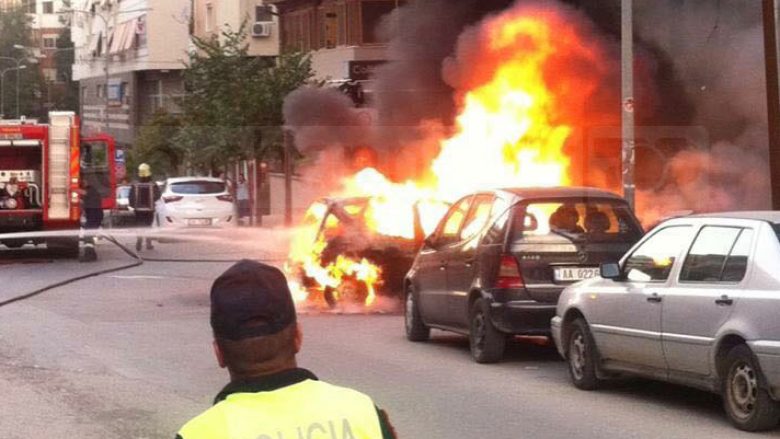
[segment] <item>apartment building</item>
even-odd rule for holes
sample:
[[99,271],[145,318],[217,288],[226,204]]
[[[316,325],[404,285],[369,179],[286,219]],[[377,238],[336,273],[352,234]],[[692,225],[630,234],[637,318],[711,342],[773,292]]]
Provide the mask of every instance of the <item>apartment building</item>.
[[28,49],[38,60],[38,66],[47,84],[47,94],[44,98],[45,104],[51,104],[52,95],[60,93],[64,86],[64,82],[70,79],[67,72],[58,72],[55,57],[58,41],[66,25],[65,21],[59,13],[64,6],[66,2],[62,0],[0,0],[0,11],[18,7],[23,7],[31,19],[32,36],[30,35],[31,45]]
[[377,30],[384,16],[406,3],[404,0],[275,0],[274,4],[278,7],[281,19],[281,40],[282,50],[293,50],[311,52],[313,67],[318,79],[337,81],[365,81],[370,79],[372,70],[386,61],[386,46],[380,39]]
[[191,0],[74,0],[71,24],[72,37],[76,50],[73,76],[80,84],[82,121],[87,131],[104,131],[114,136],[121,147],[128,148],[133,146],[139,128],[160,108],[176,113],[176,98],[183,94],[182,71],[185,67],[190,47],[189,26],[191,15]]
[[222,38],[221,31],[227,28],[237,31],[243,25],[247,26],[247,42],[249,55],[256,57],[273,57],[279,55],[280,42],[279,21],[276,7],[263,0],[193,0],[192,35],[201,39],[207,39],[213,37]]

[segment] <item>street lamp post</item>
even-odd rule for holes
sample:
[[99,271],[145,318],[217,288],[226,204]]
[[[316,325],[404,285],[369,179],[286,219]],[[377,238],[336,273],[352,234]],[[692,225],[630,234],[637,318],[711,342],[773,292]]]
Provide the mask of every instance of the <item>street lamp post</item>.
[[[16,87],[16,118],[20,118],[20,71],[24,69],[22,69],[22,62],[26,61],[31,62],[27,57],[14,58],[8,57],[0,57],[0,60],[11,61],[16,64],[15,71],[16,69],[16,78],[17,82]],[[18,45],[14,45],[14,49],[23,49],[23,47]]]
[[0,70],[0,120],[5,116],[4,99],[4,80],[6,72],[15,71],[26,69],[27,66],[23,65],[19,67],[13,67]]

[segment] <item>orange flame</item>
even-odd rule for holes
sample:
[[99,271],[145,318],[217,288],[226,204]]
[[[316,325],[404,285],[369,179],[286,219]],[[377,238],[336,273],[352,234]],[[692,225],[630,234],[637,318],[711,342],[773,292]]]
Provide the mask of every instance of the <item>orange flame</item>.
[[[342,190],[335,195],[344,197],[371,196],[365,222],[375,234],[410,239],[414,237],[413,216],[401,214],[417,208],[424,232],[431,233],[446,210],[441,202],[453,202],[465,194],[500,187],[551,187],[571,184],[569,168],[571,159],[563,151],[578,122],[571,117],[578,110],[566,109],[568,105],[585,105],[595,86],[592,76],[567,73],[563,78],[556,76],[568,60],[598,62],[599,51],[582,37],[578,28],[571,25],[567,18],[551,9],[519,7],[488,19],[479,27],[480,49],[474,59],[462,59],[458,56],[448,61],[466,87],[458,96],[460,107],[454,136],[440,141],[440,152],[431,165],[432,178],[394,183],[376,169],[367,168],[344,180]],[[302,264],[306,274],[324,287],[338,281],[339,267],[322,267],[319,263],[322,243],[309,238],[305,243],[294,243],[290,258]],[[351,270],[370,270],[370,280],[380,273],[373,261],[348,261]],[[298,260],[301,251],[305,257]]]

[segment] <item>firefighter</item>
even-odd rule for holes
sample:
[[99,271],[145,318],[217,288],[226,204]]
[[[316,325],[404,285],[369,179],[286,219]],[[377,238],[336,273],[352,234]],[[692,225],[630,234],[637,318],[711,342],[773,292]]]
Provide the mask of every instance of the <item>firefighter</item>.
[[[155,202],[161,198],[161,191],[152,179],[151,167],[148,164],[144,163],[138,166],[138,181],[132,184],[129,196],[129,205],[133,208],[137,227],[142,228],[149,228],[153,223],[155,215]],[[136,243],[136,250],[141,252],[143,243],[143,236],[144,232],[138,232]],[[146,249],[153,250],[152,239],[146,236]]]
[[365,439],[396,438],[384,411],[379,410],[368,396],[351,389],[335,386],[318,380],[312,372],[297,367],[296,356],[302,345],[302,334],[287,281],[279,269],[256,262],[245,260],[236,264],[216,279],[211,290],[211,324],[215,340],[213,344],[218,364],[229,371],[231,382],[216,396],[215,405],[183,426],[177,437],[183,439],[228,438],[282,438],[315,437]]
[[94,231],[100,228],[104,216],[102,206],[102,196],[97,185],[93,179],[83,179],[81,188],[78,192],[81,197],[82,205],[85,217],[83,242],[84,246],[84,252],[81,258],[82,262],[92,262],[97,260],[97,254],[95,248],[95,240]]

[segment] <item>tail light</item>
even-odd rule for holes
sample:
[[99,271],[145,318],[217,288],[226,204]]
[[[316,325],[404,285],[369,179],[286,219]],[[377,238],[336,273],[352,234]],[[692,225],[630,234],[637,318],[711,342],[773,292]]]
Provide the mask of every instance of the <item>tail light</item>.
[[221,195],[217,196],[217,199],[221,201],[229,202],[233,202],[233,196],[228,194],[229,195]]
[[184,198],[181,196],[165,196],[164,195],[163,200],[166,204],[169,203],[177,202],[182,200]]
[[520,268],[516,259],[514,256],[507,254],[502,255],[496,284],[497,288],[524,288],[524,280],[520,271]]

